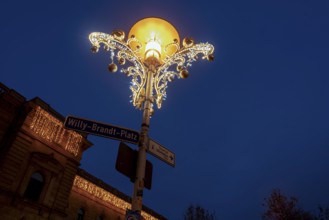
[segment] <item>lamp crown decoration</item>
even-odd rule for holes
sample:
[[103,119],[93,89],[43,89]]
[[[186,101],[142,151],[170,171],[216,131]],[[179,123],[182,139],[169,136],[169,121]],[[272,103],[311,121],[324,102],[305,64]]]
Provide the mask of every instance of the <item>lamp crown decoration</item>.
[[137,109],[141,109],[145,100],[145,87],[150,68],[154,69],[153,73],[152,90],[152,104],[154,99],[159,109],[162,105],[162,101],[166,99],[166,91],[168,82],[173,81],[175,77],[180,78],[187,78],[188,74],[188,68],[198,59],[200,54],[202,59],[206,59],[210,61],[214,61],[214,46],[208,43],[202,43],[196,44],[192,38],[187,37],[182,40],[182,47],[180,47],[180,38],[178,33],[174,26],[167,21],[159,18],[149,17],[141,20],[135,23],[130,30],[128,35],[128,39],[125,42],[125,33],[121,30],[114,30],[109,34],[98,32],[94,32],[89,35],[89,39],[92,45],[91,51],[95,53],[98,52],[101,45],[103,45],[105,50],[110,52],[110,57],[111,61],[108,67],[110,72],[116,72],[118,68],[115,63],[115,59],[122,66],[121,71],[132,78],[130,88],[132,92],[132,103]]

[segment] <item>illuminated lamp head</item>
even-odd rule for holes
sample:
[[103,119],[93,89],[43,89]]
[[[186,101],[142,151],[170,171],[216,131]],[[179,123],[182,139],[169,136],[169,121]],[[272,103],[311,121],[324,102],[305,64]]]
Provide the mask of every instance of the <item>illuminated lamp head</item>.
[[133,44],[129,45],[132,50],[138,51],[137,54],[143,62],[148,62],[148,60],[155,60],[161,64],[166,58],[171,56],[177,52],[179,48],[179,35],[174,26],[168,22],[164,20],[159,18],[149,17],[150,18],[145,18],[135,23],[130,30],[128,37],[131,38],[133,37],[140,42],[142,48],[137,48],[137,44]]

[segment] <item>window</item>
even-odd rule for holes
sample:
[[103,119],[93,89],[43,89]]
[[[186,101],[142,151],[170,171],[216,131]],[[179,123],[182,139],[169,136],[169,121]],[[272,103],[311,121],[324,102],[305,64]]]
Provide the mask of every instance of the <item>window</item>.
[[44,184],[44,177],[38,172],[36,172],[31,175],[28,185],[24,194],[24,198],[25,197],[30,200],[34,201],[38,201],[42,191]]
[[80,208],[78,211],[77,216],[77,220],[83,220],[84,218],[85,212],[83,208]]

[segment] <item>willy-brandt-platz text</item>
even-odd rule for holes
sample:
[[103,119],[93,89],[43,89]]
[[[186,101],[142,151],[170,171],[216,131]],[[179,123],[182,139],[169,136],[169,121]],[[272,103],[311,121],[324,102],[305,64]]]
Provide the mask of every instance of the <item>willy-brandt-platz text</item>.
[[89,133],[100,136],[108,137],[113,139],[124,140],[124,141],[137,144],[139,140],[139,132],[137,131],[116,126],[88,120],[71,116],[68,116],[65,121],[65,126],[68,128],[82,132]]

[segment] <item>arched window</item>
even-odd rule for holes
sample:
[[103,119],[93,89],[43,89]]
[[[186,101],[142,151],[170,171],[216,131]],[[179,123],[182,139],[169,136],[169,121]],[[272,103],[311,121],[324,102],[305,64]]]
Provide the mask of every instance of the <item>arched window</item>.
[[83,220],[84,218],[85,212],[83,208],[80,208],[78,211],[77,216],[77,220]]
[[42,191],[44,184],[44,177],[38,172],[36,172],[31,175],[29,182],[25,191],[24,196],[26,198],[34,201],[38,201]]

